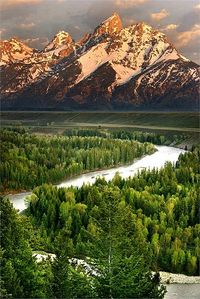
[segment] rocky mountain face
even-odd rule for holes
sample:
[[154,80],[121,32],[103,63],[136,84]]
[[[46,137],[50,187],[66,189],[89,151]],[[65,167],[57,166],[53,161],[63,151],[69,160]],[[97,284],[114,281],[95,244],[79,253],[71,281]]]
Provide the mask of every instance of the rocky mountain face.
[[2,66],[7,64],[16,63],[14,62],[25,60],[29,58],[33,55],[34,50],[30,48],[17,39],[15,38],[13,38],[8,41],[7,40],[3,41],[0,41],[0,66]]
[[67,32],[61,31],[59,32],[58,32],[50,43],[44,48],[44,52],[49,54],[55,57],[56,58],[62,58],[68,56],[75,48],[75,44],[71,37]]
[[[101,23],[92,34],[87,34],[79,41],[75,43],[67,32],[60,31],[53,39],[41,52],[36,51],[24,46],[20,56],[10,50],[5,59],[5,47],[1,46],[2,52],[1,76],[2,80],[1,97],[2,108],[9,109],[80,109],[91,110],[100,109],[104,110],[109,109],[125,110],[130,109],[158,109],[193,110],[198,109],[199,93],[199,80],[198,65],[183,57],[168,40],[166,36],[145,23],[138,23],[123,29],[121,20],[117,14],[113,14],[110,18]],[[1,45],[7,43],[2,41]]]
[[[15,39],[11,39],[10,41],[5,41],[1,42],[0,47],[0,57],[2,57],[0,62],[1,68],[1,97],[9,99],[9,98],[16,97],[22,92],[29,86],[35,82],[38,82],[38,80],[42,80],[47,74],[51,74],[51,68],[60,61],[63,57],[67,57],[74,49],[74,43],[72,39],[68,33],[62,31],[57,34],[49,44],[40,52],[35,49],[31,49],[21,42]],[[11,49],[10,51],[7,49]]]

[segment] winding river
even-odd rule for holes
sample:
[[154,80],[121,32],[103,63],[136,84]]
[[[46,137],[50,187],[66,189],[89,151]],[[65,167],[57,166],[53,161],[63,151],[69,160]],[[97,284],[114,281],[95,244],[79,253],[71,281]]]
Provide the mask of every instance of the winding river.
[[[71,186],[80,187],[84,184],[88,183],[93,184],[97,177],[105,177],[106,181],[111,180],[118,171],[121,177],[126,178],[135,174],[145,168],[150,169],[156,168],[160,169],[168,161],[173,163],[177,161],[180,154],[185,152],[184,150],[177,148],[166,146],[156,146],[157,150],[155,153],[146,156],[132,163],[131,165],[118,167],[105,170],[97,171],[84,174],[69,180],[64,181],[56,186],[59,187],[67,187]],[[200,284],[171,284],[167,286],[167,294],[165,295],[165,299],[182,299],[180,298],[189,299],[187,298],[194,299],[200,298]],[[14,206],[19,212],[23,211],[26,207],[25,200],[26,196],[31,194],[31,192],[24,192],[13,195],[10,195],[9,197]]]
[[[80,187],[84,184],[89,184],[87,183],[93,184],[97,177],[104,177],[107,181],[111,180],[114,176],[117,171],[122,178],[127,178],[135,174],[145,168],[151,169],[156,168],[160,169],[168,161],[173,163],[177,161],[180,154],[185,152],[184,150],[177,148],[166,146],[156,146],[157,150],[155,153],[146,156],[134,162],[130,165],[126,166],[122,166],[105,170],[96,171],[81,175],[76,177],[72,179],[66,180],[56,186],[59,187],[68,187],[72,186],[76,187]],[[19,212],[23,211],[26,207],[25,200],[26,196],[31,194],[31,192],[23,192],[13,195],[9,195],[9,197],[14,206]]]

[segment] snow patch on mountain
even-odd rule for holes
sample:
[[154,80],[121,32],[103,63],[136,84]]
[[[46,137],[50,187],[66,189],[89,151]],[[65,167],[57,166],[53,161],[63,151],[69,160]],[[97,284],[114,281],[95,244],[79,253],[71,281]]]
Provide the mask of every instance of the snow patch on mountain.
[[99,36],[103,34],[115,35],[116,34],[122,29],[122,23],[120,18],[118,14],[116,13],[113,14],[113,15],[101,23],[95,30],[93,34],[94,38],[95,36]]
[[0,66],[6,65],[6,64],[18,62],[23,60],[32,56],[34,51],[22,42],[14,38],[13,38],[8,41],[9,40],[0,41]]
[[[79,58],[78,59],[82,70],[75,83],[76,84],[90,76],[101,66],[105,63],[110,62],[110,64],[116,73],[116,78],[112,85],[112,91],[115,86],[127,83],[130,79],[146,70],[159,62],[163,61],[180,59],[180,56],[167,40],[165,35],[155,30],[150,26],[144,23],[141,23],[127,27],[121,30],[118,35],[109,39],[105,42],[99,44],[92,47]],[[104,25],[108,23],[105,21]]]
[[144,23],[138,23],[123,29],[119,16],[114,14],[95,29],[93,34],[87,34],[79,41],[75,43],[67,32],[61,31],[56,35],[43,51],[38,52],[15,40],[0,42],[0,60],[2,84],[1,94],[8,100],[10,93],[12,100],[14,92],[23,102],[23,98],[35,99],[39,101],[44,98],[54,103],[62,102],[65,106],[74,101],[75,105],[97,105],[101,106],[108,102],[110,106],[118,101],[120,107],[131,103],[136,106],[154,103],[159,106],[162,97],[166,97],[163,105],[171,104],[171,99],[179,98],[178,106],[182,100],[187,99],[186,107],[194,98],[197,103],[198,93],[197,85],[199,78],[197,65],[178,53],[177,51],[164,34]]
[[108,43],[102,43],[102,44],[92,47],[87,53],[81,56],[78,60],[79,63],[81,64],[82,70],[81,74],[79,76],[76,81],[76,84],[85,79],[86,78],[103,64],[107,62],[109,58],[107,53],[105,49],[107,44]]
[[112,64],[114,63],[111,64],[116,73],[116,80],[114,85],[112,86],[123,84],[130,80],[130,79],[134,74],[135,76],[135,71],[132,69],[124,66],[120,64]]
[[55,35],[53,39],[44,49],[45,52],[51,51],[61,47],[65,45],[65,46],[69,46],[68,45],[73,43],[71,36],[69,35],[70,34],[64,31],[61,31],[59,32]]

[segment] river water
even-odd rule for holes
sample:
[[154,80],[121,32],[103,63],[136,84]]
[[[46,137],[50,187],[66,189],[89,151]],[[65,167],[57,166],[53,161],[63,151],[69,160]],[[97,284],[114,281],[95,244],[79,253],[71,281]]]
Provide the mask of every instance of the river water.
[[167,292],[164,298],[165,299],[200,299],[200,284],[182,284],[178,283],[180,284],[171,284],[167,285]]
[[[111,180],[114,176],[117,171],[122,178],[127,178],[135,174],[145,168],[149,169],[153,169],[154,167],[159,169],[164,166],[164,165],[168,160],[173,163],[177,161],[180,154],[185,152],[184,150],[177,148],[166,146],[156,146],[157,151],[151,155],[148,155],[132,163],[131,165],[118,167],[105,170],[96,171],[81,175],[76,177],[72,179],[66,180],[56,186],[59,187],[68,187],[72,186],[76,187],[80,187],[84,184],[88,183],[93,184],[97,177],[104,177],[107,181]],[[10,195],[9,197],[15,208],[21,212],[26,208],[25,200],[26,196],[31,194],[31,192],[23,192],[18,194]]]
[[[177,161],[180,154],[185,152],[184,150],[177,148],[166,146],[156,146],[157,151],[151,155],[148,155],[134,162],[128,166],[123,166],[115,168],[104,170],[87,173],[74,178],[63,182],[57,185],[57,187],[70,187],[68,186],[80,187],[84,184],[88,183],[93,184],[97,177],[104,177],[107,181],[111,180],[114,176],[117,171],[122,178],[127,178],[135,174],[145,168],[150,169],[156,168],[160,169],[168,161],[173,163]],[[171,284],[167,286],[167,294],[165,295],[165,299],[200,299],[200,284]],[[25,192],[13,195],[10,195],[9,197],[15,208],[21,212],[26,208],[25,200],[26,196],[31,194],[31,192]]]

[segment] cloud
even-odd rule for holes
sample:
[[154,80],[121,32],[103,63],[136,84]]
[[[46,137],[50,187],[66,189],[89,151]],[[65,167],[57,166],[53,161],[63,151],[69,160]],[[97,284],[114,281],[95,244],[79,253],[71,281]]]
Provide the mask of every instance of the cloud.
[[163,29],[162,27],[162,31],[166,31],[175,30],[180,26],[177,24],[170,24],[166,25]]
[[[120,15],[124,26],[128,26],[143,21],[158,29],[163,30],[167,36],[174,44],[186,57],[196,59],[197,55],[192,53],[198,53],[200,47],[198,39],[198,28],[194,25],[199,23],[199,13],[200,5],[198,0],[181,0],[177,1],[167,0],[96,0],[0,0],[0,9],[4,11],[1,14],[1,26],[5,31],[2,30],[2,39],[9,39],[15,35],[22,40],[28,40],[27,42],[31,47],[42,49],[47,42],[53,38],[56,33],[61,30],[67,31],[75,40],[79,40],[86,32],[93,32],[94,28],[100,24],[104,20],[116,12]],[[187,44],[188,38],[190,40]]]
[[169,17],[169,13],[166,9],[162,9],[160,12],[156,13],[151,13],[151,18],[155,21],[159,21],[167,17],[168,15]]
[[148,0],[115,0],[114,3],[118,8],[121,8],[126,9],[131,7],[140,5],[145,3],[146,2],[150,1]]
[[27,30],[31,29],[37,25],[33,22],[29,22],[31,23],[23,23],[18,26],[21,28]]
[[[80,14],[76,20],[79,24],[81,19],[83,25],[86,29],[84,31],[92,32],[96,26],[97,26],[104,20],[111,16],[114,12],[118,13],[123,22],[123,26],[128,26],[135,23],[146,20],[146,18],[149,13],[149,9],[151,6],[151,0],[94,0],[90,0],[90,4],[86,12],[81,17]],[[145,4],[145,9],[143,8]]]
[[5,32],[6,34],[6,29],[4,28],[0,28],[0,39],[3,39],[4,37]]
[[80,31],[81,30],[79,26],[77,25],[75,26],[74,27],[74,28]]
[[39,38],[26,38],[28,39],[23,39],[23,42],[28,44],[33,42],[37,42],[41,39]]
[[[182,16],[179,20],[180,27],[179,27],[178,31],[180,32],[185,31],[189,31],[194,25],[199,23],[200,19],[200,13],[199,8],[197,9],[197,5],[195,10],[194,7]],[[200,3],[198,6],[199,7],[200,7]]]
[[185,47],[191,43],[192,42],[196,40],[200,37],[200,26],[199,24],[195,24],[190,30],[184,32],[180,32],[178,35],[177,40],[177,47],[180,48]]
[[194,6],[194,9],[200,10],[200,4],[198,4]]
[[10,7],[21,5],[32,4],[36,4],[41,2],[44,0],[8,0],[4,1],[1,5],[1,8],[2,10]]
[[31,38],[23,39],[22,41],[30,47],[32,48],[36,48],[37,49],[42,47],[40,46],[44,47],[49,43],[49,39],[46,37],[39,37],[35,38]]
[[129,17],[131,18],[127,17],[123,17],[122,20],[125,27],[138,23],[137,22],[134,18]]

